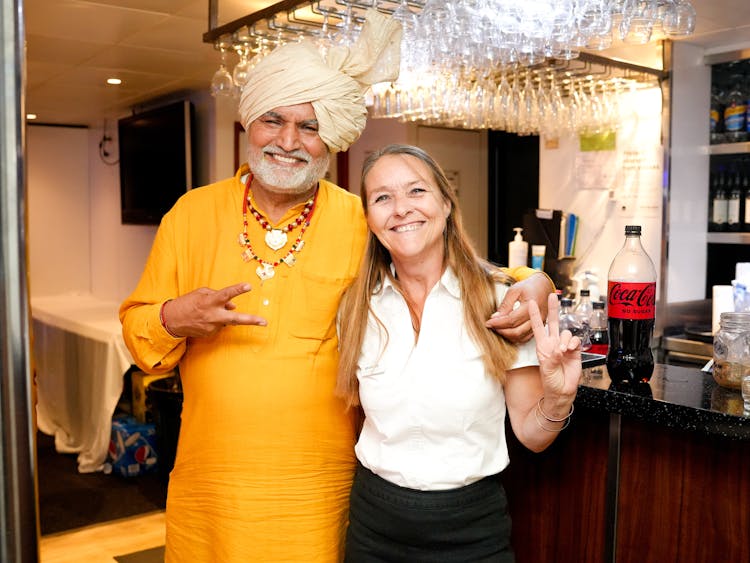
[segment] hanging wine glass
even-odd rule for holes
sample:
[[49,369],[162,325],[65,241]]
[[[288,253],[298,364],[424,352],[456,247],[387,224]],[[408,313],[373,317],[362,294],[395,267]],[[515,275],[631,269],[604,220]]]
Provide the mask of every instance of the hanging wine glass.
[[251,63],[249,55],[251,50],[251,38],[237,37],[238,43],[235,43],[234,47],[238,55],[239,59],[232,72],[232,79],[236,90],[234,94],[239,95],[249,78],[249,71],[255,66]]
[[536,128],[535,132],[538,132],[542,130],[546,124],[547,116],[549,109],[549,101],[547,92],[544,85],[544,78],[541,71],[536,74],[539,82],[536,92],[536,102],[537,106],[536,113]]
[[565,109],[560,89],[556,82],[554,73],[550,73],[550,81],[547,111],[545,113],[545,131],[550,138],[556,138],[564,132],[565,128],[563,127],[564,121],[563,116]]
[[477,128],[482,129],[487,127],[486,112],[487,94],[484,81],[477,80],[471,88],[470,93],[470,102],[469,123],[471,128]]
[[219,50],[221,54],[221,60],[219,69],[214,74],[211,81],[210,89],[212,96],[232,96],[234,85],[232,77],[227,67],[227,55],[228,51],[231,47],[231,41],[227,36],[219,39],[215,44],[215,48]]
[[[604,120],[602,104],[602,100],[598,92],[597,86],[592,80],[586,85],[588,86],[587,107],[587,119],[585,125],[589,133],[598,134],[604,130]],[[582,91],[585,92],[585,91],[582,85]]]
[[623,42],[630,44],[645,44],[649,42],[652,35],[657,13],[657,5],[656,0],[627,0],[624,10],[624,15],[620,25],[620,36]]
[[417,15],[411,11],[408,4],[408,0],[401,0],[398,7],[393,12],[391,17],[395,20],[401,23],[404,34],[411,34],[417,26]]
[[352,4],[347,4],[346,10],[342,26],[338,32],[333,36],[333,43],[339,46],[348,47],[352,45],[356,39],[358,33],[352,12]]
[[330,29],[329,24],[329,14],[327,11],[323,13],[323,18],[321,28],[318,32],[315,40],[315,44],[322,57],[326,59],[329,50],[333,42],[333,34]]
[[522,120],[521,112],[523,109],[522,93],[518,78],[518,73],[514,73],[510,90],[509,107],[506,122],[506,131],[513,133],[517,133],[519,129],[519,124]]
[[681,36],[690,35],[694,32],[696,20],[696,10],[689,1],[683,0],[674,0],[669,2],[665,12],[663,23],[663,28],[665,33],[670,36]]
[[495,117],[494,119],[495,127],[502,130],[507,128],[511,106],[511,98],[512,94],[510,85],[507,80],[507,72],[502,72],[501,79],[496,91]]

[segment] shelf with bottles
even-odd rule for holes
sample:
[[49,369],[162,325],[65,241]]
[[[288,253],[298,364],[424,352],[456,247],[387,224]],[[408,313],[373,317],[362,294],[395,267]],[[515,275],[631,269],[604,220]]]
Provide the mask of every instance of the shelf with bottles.
[[[739,155],[717,155],[711,157],[708,196],[708,222],[709,242],[744,244],[745,238],[740,234],[747,233],[750,237],[750,156],[743,154]],[[711,237],[715,234],[732,236]]]
[[711,65],[710,133],[709,154],[727,154],[750,153],[750,87],[750,59],[746,59]]

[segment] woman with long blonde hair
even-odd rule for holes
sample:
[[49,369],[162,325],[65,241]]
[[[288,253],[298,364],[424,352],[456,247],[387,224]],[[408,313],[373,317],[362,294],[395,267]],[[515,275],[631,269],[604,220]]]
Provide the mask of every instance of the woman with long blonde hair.
[[497,475],[509,464],[503,424],[507,410],[514,433],[527,448],[541,452],[568,423],[581,372],[580,341],[566,330],[559,334],[557,297],[550,295],[547,331],[536,303],[528,303],[534,339],[524,345],[512,345],[490,329],[487,322],[514,280],[478,257],[463,229],[456,194],[439,165],[423,150],[409,145],[390,145],[370,155],[363,166],[361,196],[371,234],[360,274],[342,301],[339,314],[340,352],[338,391],[352,407],[361,404],[365,420],[355,449],[358,463],[350,500],[350,519],[346,548],[346,561],[513,561],[505,495]]

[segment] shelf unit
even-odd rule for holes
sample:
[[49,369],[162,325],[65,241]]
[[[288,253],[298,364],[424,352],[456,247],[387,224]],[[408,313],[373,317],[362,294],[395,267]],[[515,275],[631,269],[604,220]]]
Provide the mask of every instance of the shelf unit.
[[750,142],[737,142],[733,143],[726,143],[709,145],[709,155],[747,154],[750,153]]
[[[750,244],[750,232],[707,232],[707,242],[718,244]],[[750,142],[736,142],[732,143],[725,143],[709,145],[709,155],[733,155],[750,154]]]
[[750,232],[707,232],[707,243],[730,244],[750,244]]

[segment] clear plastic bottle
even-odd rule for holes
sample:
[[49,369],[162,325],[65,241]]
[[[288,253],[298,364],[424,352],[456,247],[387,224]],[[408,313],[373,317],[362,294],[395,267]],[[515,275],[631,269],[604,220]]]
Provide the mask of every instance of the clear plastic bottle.
[[591,317],[593,313],[593,306],[590,297],[590,290],[586,289],[581,289],[579,294],[580,296],[579,301],[574,310],[574,312],[578,320],[582,327],[583,332],[582,343],[582,350],[587,350],[591,348]]
[[608,276],[608,325],[609,347],[606,364],[612,382],[616,384],[636,384],[640,382],[648,382],[653,372],[654,362],[651,346],[655,316],[656,286],[656,273],[653,263],[641,244],[641,225],[627,225],[625,229],[625,242],[612,261]]
[[593,309],[591,317],[591,347],[589,352],[593,353],[606,355],[608,351],[608,330],[607,315],[605,309],[605,303],[602,301],[595,301],[592,303]]
[[730,75],[730,88],[727,94],[724,112],[724,123],[726,142],[741,142],[747,140],[748,136],[745,119],[746,115],[746,95],[744,91],[744,82],[742,74],[737,73]]
[[587,337],[587,332],[583,325],[576,314],[573,309],[573,300],[569,298],[562,298],[560,301],[559,324],[559,329],[562,333],[563,330],[569,330],[573,336],[577,336],[582,340],[582,349],[584,340]]

